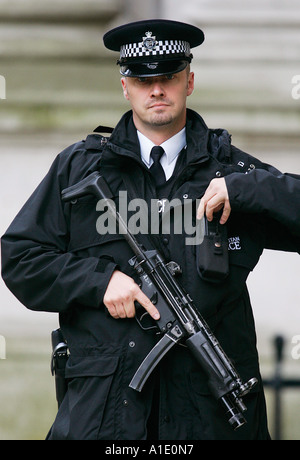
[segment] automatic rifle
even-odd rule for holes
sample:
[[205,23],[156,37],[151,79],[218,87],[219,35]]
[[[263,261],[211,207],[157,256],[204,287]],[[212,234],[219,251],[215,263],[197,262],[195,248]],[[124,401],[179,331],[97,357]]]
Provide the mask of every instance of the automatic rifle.
[[[244,383],[207,323],[201,315],[190,296],[177,281],[175,277],[180,270],[179,266],[174,262],[165,263],[163,257],[156,249],[146,250],[141,246],[130,232],[112,200],[113,196],[106,182],[98,172],[94,172],[78,183],[62,191],[62,201],[70,201],[89,194],[93,195],[100,200],[104,200],[109,211],[118,223],[119,231],[124,237],[135,255],[129,262],[139,276],[141,289],[157,308],[160,314],[160,319],[155,322],[161,338],[151,350],[140,365],[132,379],[129,386],[133,389],[140,392],[151,373],[164,356],[177,344],[184,344],[194,356],[207,375],[209,388],[212,394],[220,403],[225,411],[229,423],[235,431],[247,422],[242,414],[247,409],[241,397],[248,393],[258,381],[255,377]],[[142,328],[143,317],[148,313],[143,309],[137,308],[136,318]],[[141,316],[139,310],[143,310]]]

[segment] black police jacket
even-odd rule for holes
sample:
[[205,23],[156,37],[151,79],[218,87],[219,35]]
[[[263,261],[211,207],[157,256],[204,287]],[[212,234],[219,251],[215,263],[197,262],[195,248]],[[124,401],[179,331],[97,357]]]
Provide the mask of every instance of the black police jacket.
[[234,363],[242,379],[257,378],[260,382],[245,399],[247,424],[234,433],[220,406],[211,395],[203,372],[184,346],[176,346],[166,355],[140,394],[128,386],[139,365],[157,341],[156,335],[142,330],[134,319],[116,320],[109,316],[102,302],[105,291],[113,271],[117,268],[134,277],[133,270],[128,263],[133,254],[120,234],[99,234],[97,223],[104,210],[100,210],[94,197],[85,196],[71,203],[62,203],[61,191],[99,169],[112,190],[117,206],[121,191],[126,194],[128,202],[137,196],[149,203],[152,198],[157,198],[152,180],[140,157],[139,146],[131,112],[124,115],[108,140],[96,133],[64,150],[55,160],[49,172],[12,223],[2,238],[2,275],[8,287],[28,309],[59,312],[60,325],[71,352],[65,375],[70,381],[68,390],[49,434],[49,439],[147,439],[146,424],[150,412],[155,379],[160,378],[159,439],[180,440],[205,439],[267,439],[268,435],[264,397],[259,371],[254,321],[246,285],[247,276],[257,263],[264,248],[270,248],[300,252],[300,176],[283,174],[232,146],[227,131],[208,129],[200,116],[188,109],[187,126],[187,147],[182,168],[169,190],[168,199],[176,199],[177,206],[189,199],[193,202],[200,199],[212,178],[225,176],[233,211],[227,224],[229,263],[229,275],[216,283],[199,276],[196,245],[186,245],[186,234],[171,233],[151,235],[137,235],[146,246],[152,244],[164,254],[166,260],[175,260],[182,268],[180,280],[215,333],[225,351]]

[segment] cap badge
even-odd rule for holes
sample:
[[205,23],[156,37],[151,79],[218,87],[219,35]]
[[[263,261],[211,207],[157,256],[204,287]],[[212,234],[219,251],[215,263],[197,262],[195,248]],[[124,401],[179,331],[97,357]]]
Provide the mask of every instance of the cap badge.
[[152,37],[152,32],[149,31],[145,33],[146,37],[143,37],[143,45],[145,49],[150,51],[155,49],[157,44],[156,37]]

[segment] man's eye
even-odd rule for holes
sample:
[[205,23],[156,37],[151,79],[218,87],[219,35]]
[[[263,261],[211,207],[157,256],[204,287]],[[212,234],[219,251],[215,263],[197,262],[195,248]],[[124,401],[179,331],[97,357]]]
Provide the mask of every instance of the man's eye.
[[139,77],[138,80],[140,83],[145,83],[147,79],[145,78],[147,77]]
[[167,80],[173,80],[174,79],[174,75],[172,74],[166,76]]

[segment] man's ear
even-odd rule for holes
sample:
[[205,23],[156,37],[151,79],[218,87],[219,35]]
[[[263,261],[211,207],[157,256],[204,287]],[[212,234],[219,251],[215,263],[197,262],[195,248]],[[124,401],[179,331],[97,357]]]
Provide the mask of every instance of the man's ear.
[[188,81],[187,96],[189,96],[193,93],[194,87],[194,72],[190,72],[188,77]]
[[125,99],[129,100],[129,98],[127,90],[127,84],[126,79],[127,78],[123,77],[121,78],[121,82],[123,90],[123,94],[125,98]]

